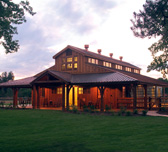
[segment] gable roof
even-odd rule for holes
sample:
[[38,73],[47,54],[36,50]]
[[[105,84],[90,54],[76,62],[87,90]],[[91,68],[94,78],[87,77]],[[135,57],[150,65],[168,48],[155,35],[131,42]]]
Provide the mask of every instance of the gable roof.
[[89,51],[87,51],[84,49],[83,49],[69,45],[62,50],[53,56],[54,59],[60,55],[65,51],[68,49],[70,49],[79,53],[84,54],[82,55],[86,56],[102,60],[108,62],[114,63],[120,65],[133,68],[141,70],[140,69],[140,68],[134,65],[127,62],[118,60],[107,56],[101,55],[100,54]]

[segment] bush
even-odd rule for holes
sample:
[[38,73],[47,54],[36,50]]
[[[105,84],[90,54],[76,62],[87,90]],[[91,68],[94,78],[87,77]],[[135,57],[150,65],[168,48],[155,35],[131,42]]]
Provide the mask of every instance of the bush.
[[126,108],[125,107],[121,107],[120,109],[121,115],[124,115],[126,112]]
[[161,107],[160,110],[162,112],[167,112],[168,111],[165,107]]
[[89,110],[87,106],[85,104],[83,107],[83,111],[86,112],[90,111]]
[[2,102],[4,101],[0,102],[0,107],[4,107],[4,102]]
[[138,110],[136,109],[134,109],[133,114],[138,114]]
[[143,110],[142,113],[143,116],[146,116],[147,112],[147,110]]
[[78,107],[74,105],[72,107],[72,111],[73,113],[77,113],[78,111]]
[[95,107],[96,106],[92,105],[90,107],[90,112],[93,113],[94,113]]
[[110,108],[111,110],[110,106],[106,105],[105,106],[105,112],[109,112]]
[[131,116],[132,115],[131,111],[126,111],[126,116]]
[[120,116],[122,116],[122,114],[121,110],[119,111],[118,111],[117,115]]

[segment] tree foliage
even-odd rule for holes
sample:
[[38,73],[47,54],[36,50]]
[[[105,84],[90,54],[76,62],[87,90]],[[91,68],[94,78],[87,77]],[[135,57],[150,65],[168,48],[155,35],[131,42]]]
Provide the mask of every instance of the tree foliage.
[[150,46],[149,49],[150,50],[153,57],[153,61],[151,63],[148,67],[148,72],[152,70],[156,70],[162,72],[163,76],[165,77],[168,72],[168,61],[167,63],[168,57],[168,1],[166,0],[146,0],[146,2],[143,6],[143,10],[140,10],[139,13],[134,12],[134,20],[130,21],[134,24],[132,25],[131,29],[136,37],[145,38],[147,37],[150,38],[152,37],[159,38],[159,40]]
[[14,34],[18,34],[17,29],[17,27],[13,25],[17,25],[21,24],[24,22],[26,22],[25,13],[26,12],[27,12],[32,15],[34,15],[33,8],[30,6],[28,1],[22,1],[18,4],[17,4],[10,0],[0,0],[0,45],[1,45],[5,48],[6,52],[6,53],[10,53],[17,52],[19,48],[18,40],[13,40],[13,36]]
[[14,75],[12,71],[8,72],[10,73],[4,72],[0,75],[0,83],[9,81],[10,80],[14,80]]

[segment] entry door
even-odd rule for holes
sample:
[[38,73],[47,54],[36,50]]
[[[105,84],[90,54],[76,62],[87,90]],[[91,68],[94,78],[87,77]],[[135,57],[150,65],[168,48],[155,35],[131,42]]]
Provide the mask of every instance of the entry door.
[[73,102],[75,106],[78,106],[77,102],[78,104],[78,87],[74,87],[72,88],[71,89],[69,93],[69,104],[70,106],[73,105]]

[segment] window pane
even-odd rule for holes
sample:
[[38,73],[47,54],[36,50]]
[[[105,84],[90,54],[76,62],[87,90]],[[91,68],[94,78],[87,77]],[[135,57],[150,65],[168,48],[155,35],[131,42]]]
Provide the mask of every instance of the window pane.
[[75,58],[74,56],[74,60],[76,63],[78,58],[76,56]]
[[67,60],[64,58],[62,58],[62,62],[65,62]]
[[65,70],[65,64],[62,64],[62,70]]
[[72,64],[67,64],[67,69],[72,69]]
[[74,63],[74,69],[77,69],[77,63]]
[[72,58],[67,58],[67,62],[72,62]]
[[92,63],[95,64],[95,59],[92,59]]
[[79,88],[79,94],[83,94],[83,88]]
[[91,58],[88,58],[88,62],[91,63]]

